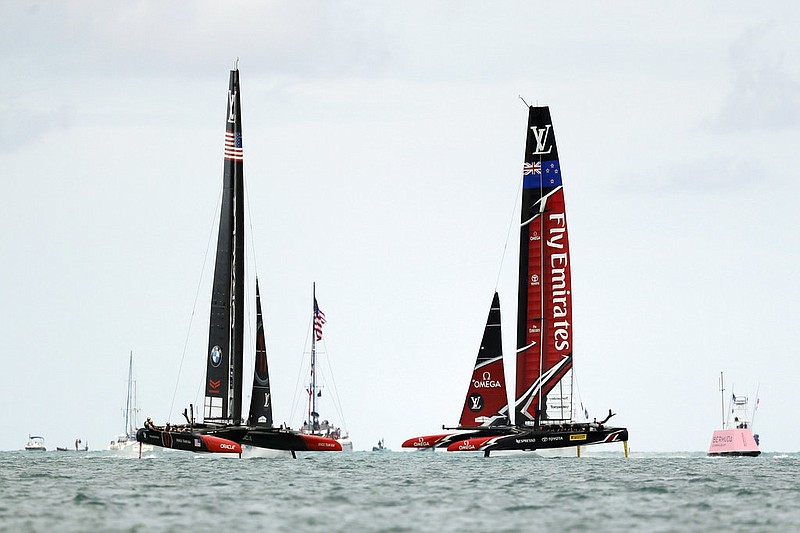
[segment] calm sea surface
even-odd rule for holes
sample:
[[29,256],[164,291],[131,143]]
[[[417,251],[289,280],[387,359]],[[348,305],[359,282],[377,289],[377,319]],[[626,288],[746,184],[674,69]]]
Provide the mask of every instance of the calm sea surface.
[[634,454],[626,460],[619,454],[586,454],[582,457],[542,457],[531,454],[485,458],[479,455],[420,452],[398,453],[305,454],[294,460],[288,457],[242,459],[177,452],[155,453],[142,459],[116,456],[108,452],[19,452],[0,452],[0,530],[5,531],[272,531],[679,531],[800,531],[800,454],[765,454],[758,458],[707,458],[700,454]]

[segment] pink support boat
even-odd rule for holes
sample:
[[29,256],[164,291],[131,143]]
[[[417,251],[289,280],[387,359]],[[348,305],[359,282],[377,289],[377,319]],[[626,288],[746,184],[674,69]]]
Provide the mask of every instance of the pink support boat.
[[708,451],[708,456],[760,456],[759,443],[759,435],[751,433],[752,420],[758,405],[758,398],[756,402],[756,406],[751,414],[748,409],[748,397],[744,395],[737,395],[732,393],[728,409],[725,408],[725,401],[723,376],[721,372],[720,379],[720,388],[722,399],[722,418],[723,422],[722,429],[714,431]]

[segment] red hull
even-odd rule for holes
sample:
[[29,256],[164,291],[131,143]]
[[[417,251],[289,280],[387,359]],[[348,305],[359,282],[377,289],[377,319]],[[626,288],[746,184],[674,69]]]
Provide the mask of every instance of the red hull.
[[233,453],[242,454],[242,447],[236,442],[226,439],[210,435],[202,435],[201,439],[208,452],[217,453]]

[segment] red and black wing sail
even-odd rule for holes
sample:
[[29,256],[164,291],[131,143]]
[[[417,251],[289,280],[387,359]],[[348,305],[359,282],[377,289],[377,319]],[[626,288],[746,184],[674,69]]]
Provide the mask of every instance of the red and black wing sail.
[[204,415],[205,420],[221,420],[239,424],[241,419],[241,397],[243,357],[244,305],[244,201],[242,131],[240,99],[239,70],[230,71],[224,150],[223,192],[218,235],[210,317]]
[[553,127],[548,107],[530,107],[528,123],[523,174],[520,239],[515,422],[517,426],[534,427],[546,421],[571,420],[572,402],[572,309],[570,259],[561,170]]
[[469,427],[508,424],[508,400],[504,374],[499,297],[495,291],[480,347],[459,422],[460,427]]
[[248,425],[257,426],[272,427],[273,420],[269,372],[261,305],[258,281],[256,278],[256,346],[254,375]]

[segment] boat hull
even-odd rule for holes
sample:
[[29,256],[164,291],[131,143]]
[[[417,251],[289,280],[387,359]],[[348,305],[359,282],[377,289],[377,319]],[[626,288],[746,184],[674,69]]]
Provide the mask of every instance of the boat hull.
[[136,438],[139,443],[179,450],[195,452],[224,453],[242,453],[240,442],[247,429],[239,426],[234,426],[229,428],[212,429],[188,431],[173,431],[151,430],[142,428],[137,431]]
[[515,432],[516,428],[513,426],[493,426],[495,427],[475,428],[454,428],[464,430],[456,433],[449,433],[421,436],[412,438],[407,440],[402,443],[402,448],[410,448],[422,450],[436,448],[446,448],[455,442],[475,438],[505,435]]
[[628,440],[628,432],[626,428],[612,428],[579,428],[561,431],[557,430],[520,430],[509,434],[493,436],[482,436],[459,440],[454,442],[447,447],[447,451],[482,451],[486,452],[515,450],[524,451],[573,447],[615,442],[624,442]]
[[761,453],[755,438],[749,428],[739,428],[727,430],[715,430],[713,434],[710,446],[708,452],[708,456],[757,456]]
[[291,451],[342,451],[342,445],[334,439],[313,435],[307,435],[291,430],[268,428],[258,428],[249,430],[242,440],[241,444],[262,448]]

